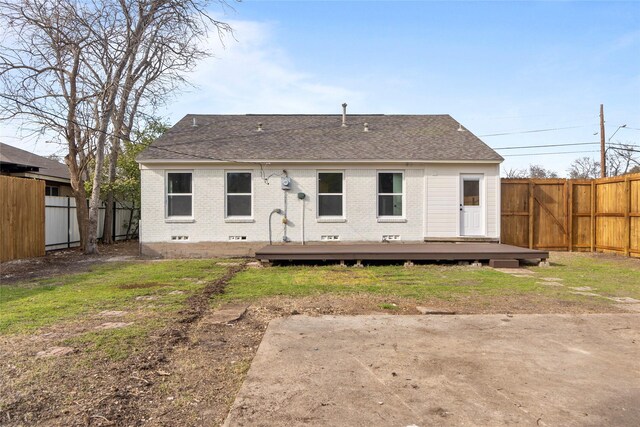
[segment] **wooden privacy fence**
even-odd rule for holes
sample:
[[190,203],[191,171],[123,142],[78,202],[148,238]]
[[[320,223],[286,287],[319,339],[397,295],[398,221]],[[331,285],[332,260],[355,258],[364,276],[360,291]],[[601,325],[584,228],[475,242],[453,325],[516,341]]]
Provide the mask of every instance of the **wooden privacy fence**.
[[640,258],[640,173],[618,177],[589,180],[541,179],[503,179],[501,197],[501,239],[503,243],[538,249],[575,251],[612,252]]
[[45,254],[45,181],[5,176],[0,176],[0,261],[40,256]]

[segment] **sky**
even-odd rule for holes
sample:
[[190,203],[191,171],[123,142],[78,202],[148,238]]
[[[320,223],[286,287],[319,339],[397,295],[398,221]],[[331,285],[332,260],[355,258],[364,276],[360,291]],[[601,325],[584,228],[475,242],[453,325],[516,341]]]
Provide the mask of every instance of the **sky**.
[[[640,1],[628,2],[497,2],[365,1],[274,1],[246,0],[224,9],[213,3],[211,14],[234,27],[234,36],[225,38],[223,46],[214,33],[205,43],[214,56],[201,62],[189,78],[195,86],[176,94],[157,112],[171,125],[188,113],[220,114],[270,113],[274,114],[341,113],[341,104],[347,101],[349,114],[449,114],[505,157],[502,171],[525,168],[530,164],[539,164],[564,176],[573,159],[584,156],[599,158],[599,106],[604,103],[607,139],[614,135],[610,142],[636,144],[640,150]],[[0,124],[0,140],[43,155],[59,151],[57,146],[26,136],[14,125]],[[515,147],[579,143],[584,145],[511,149]]]

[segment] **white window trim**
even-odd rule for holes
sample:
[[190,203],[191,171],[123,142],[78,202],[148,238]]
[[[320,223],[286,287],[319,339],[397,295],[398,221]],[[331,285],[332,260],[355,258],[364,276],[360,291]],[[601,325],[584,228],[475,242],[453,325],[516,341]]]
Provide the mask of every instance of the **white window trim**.
[[[319,223],[346,222],[346,175],[344,170],[316,170],[316,221]],[[319,212],[319,200],[321,195],[334,195],[332,196],[341,195],[342,197],[342,215],[338,216],[331,216],[325,215],[321,216]],[[319,182],[319,175],[322,173],[338,173],[342,174],[342,193],[320,193]]]
[[[195,189],[194,170],[165,170],[165,197],[164,195],[165,202],[165,222],[194,222],[194,211],[195,207],[194,203],[195,199]],[[187,216],[169,216],[168,201],[170,195],[182,196],[191,195],[191,215]],[[169,193],[168,190],[169,185],[168,184],[169,180],[168,175],[174,173],[189,173],[191,176],[191,193]]]
[[[376,170],[376,215],[378,222],[406,222],[406,193],[405,170]],[[402,195],[402,215],[379,215],[379,201],[381,195]],[[379,182],[379,175],[382,173],[398,173],[402,174],[402,193],[380,193]]]
[[[254,222],[253,212],[254,214],[254,181],[253,183],[254,175],[253,170],[224,170],[224,206],[225,222]],[[249,173],[250,177],[251,193],[228,193],[227,181],[229,173]],[[228,195],[235,196],[250,196],[251,215],[228,215]]]

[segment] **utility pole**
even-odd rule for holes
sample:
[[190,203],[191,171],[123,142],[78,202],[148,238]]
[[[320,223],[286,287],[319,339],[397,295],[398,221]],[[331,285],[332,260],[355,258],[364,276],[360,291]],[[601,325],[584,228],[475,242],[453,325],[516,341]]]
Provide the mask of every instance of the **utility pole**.
[[600,104],[600,129],[601,157],[600,163],[601,167],[601,178],[606,178],[606,167],[605,144],[605,128],[604,113],[603,104]]

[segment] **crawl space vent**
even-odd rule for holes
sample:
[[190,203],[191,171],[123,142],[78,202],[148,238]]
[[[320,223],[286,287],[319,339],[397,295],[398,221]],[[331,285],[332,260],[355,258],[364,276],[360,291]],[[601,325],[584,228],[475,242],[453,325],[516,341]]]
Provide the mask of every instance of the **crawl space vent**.
[[245,241],[247,240],[247,236],[229,236],[228,240],[231,241]]
[[185,241],[189,240],[189,236],[171,236],[171,240],[174,241]]
[[401,236],[399,235],[383,235],[382,238],[383,241],[399,241],[401,240]]
[[336,241],[340,240],[340,239],[339,235],[322,235],[321,237],[321,241]]

